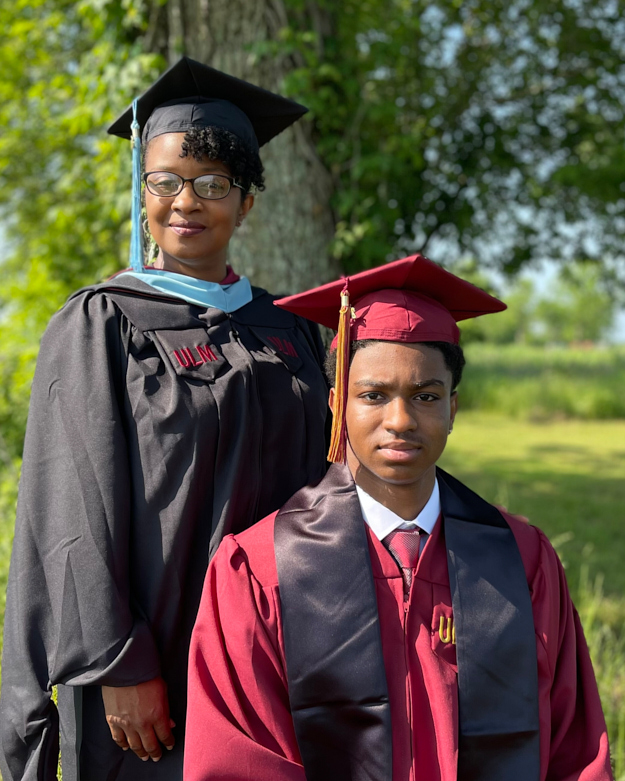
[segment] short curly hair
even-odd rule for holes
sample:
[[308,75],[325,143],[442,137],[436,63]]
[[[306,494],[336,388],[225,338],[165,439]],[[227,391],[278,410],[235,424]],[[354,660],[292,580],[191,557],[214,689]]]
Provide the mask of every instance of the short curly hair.
[[[219,161],[228,166],[234,179],[242,186],[242,194],[244,198],[252,187],[261,192],[265,189],[263,173],[264,169],[258,153],[252,149],[233,133],[223,128],[210,126],[205,128],[194,128],[186,132],[182,145],[181,157],[191,156],[199,162],[205,157],[213,161]],[[150,141],[142,147],[144,169]]]
[[237,136],[233,133],[223,128],[210,126],[203,128],[194,128],[187,132],[183,141],[181,157],[193,156],[197,161],[201,161],[203,157],[220,162],[228,166],[233,176],[244,188],[243,192],[245,196],[252,186],[259,191],[265,190],[262,164],[258,152],[254,151]]
[[[452,392],[455,391],[461,380],[464,367],[466,362],[463,351],[460,345],[444,342],[437,341],[418,343],[437,350],[442,353],[446,367],[450,372],[452,376]],[[325,359],[324,370],[329,383],[332,388],[335,384],[336,366],[336,350],[328,350]],[[350,347],[350,366],[357,351],[380,341],[373,339],[365,339],[352,341]]]

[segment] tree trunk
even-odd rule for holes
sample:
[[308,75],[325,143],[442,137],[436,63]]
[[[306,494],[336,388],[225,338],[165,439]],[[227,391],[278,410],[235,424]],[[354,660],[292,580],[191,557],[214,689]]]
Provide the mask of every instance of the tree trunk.
[[[317,156],[311,137],[310,126],[305,119],[285,131],[260,150],[265,170],[266,190],[256,196],[254,208],[231,242],[230,257],[236,270],[249,276],[252,282],[276,293],[293,293],[320,284],[338,276],[338,264],[329,255],[328,248],[334,234],[334,221],[330,201],[332,186],[330,175]],[[149,49],[165,53],[171,65],[183,54],[273,91],[280,91],[284,76],[298,64],[289,56],[256,56],[250,50],[255,44],[276,41],[279,30],[289,25],[283,0],[166,0],[165,4],[155,3],[146,43]]]

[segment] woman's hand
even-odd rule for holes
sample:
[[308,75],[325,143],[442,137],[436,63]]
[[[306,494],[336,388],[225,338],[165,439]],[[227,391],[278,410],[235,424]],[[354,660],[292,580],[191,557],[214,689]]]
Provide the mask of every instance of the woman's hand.
[[102,694],[107,722],[109,726],[113,740],[124,750],[132,749],[142,760],[146,761],[151,757],[154,762],[158,761],[162,755],[161,743],[170,751],[176,742],[171,729],[176,726],[169,716],[169,709],[166,685],[161,677],[134,686],[118,687],[102,686]]

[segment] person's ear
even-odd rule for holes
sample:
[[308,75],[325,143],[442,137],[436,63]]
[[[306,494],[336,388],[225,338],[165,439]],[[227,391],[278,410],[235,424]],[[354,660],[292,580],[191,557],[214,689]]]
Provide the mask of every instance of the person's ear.
[[242,200],[240,206],[236,224],[240,226],[246,217],[249,212],[253,207],[254,203],[254,194],[248,193]]
[[452,391],[450,399],[450,412],[449,433],[452,432],[455,419],[457,413],[458,405],[458,395],[457,391]]
[[333,387],[330,389],[328,403],[329,407],[333,414],[334,414],[335,397],[335,388]]

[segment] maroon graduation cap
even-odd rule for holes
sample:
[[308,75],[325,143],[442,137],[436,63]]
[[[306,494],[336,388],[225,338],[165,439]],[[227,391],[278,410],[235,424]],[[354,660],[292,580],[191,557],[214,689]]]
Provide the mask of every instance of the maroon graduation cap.
[[349,366],[349,341],[370,339],[410,343],[439,341],[457,344],[459,340],[458,321],[505,310],[504,303],[472,284],[447,271],[421,255],[414,255],[274,302],[277,306],[338,331],[331,347],[337,349],[335,403],[329,461],[344,462],[346,441],[345,412]]

